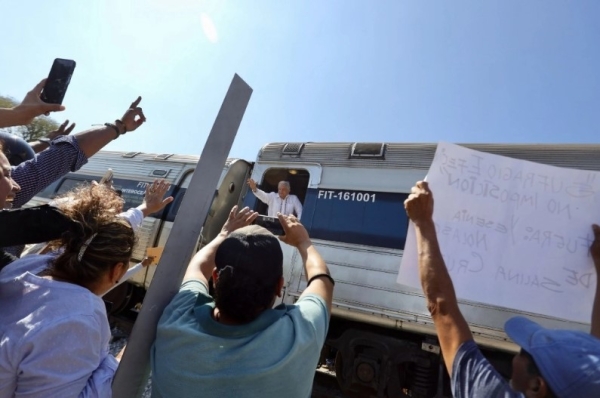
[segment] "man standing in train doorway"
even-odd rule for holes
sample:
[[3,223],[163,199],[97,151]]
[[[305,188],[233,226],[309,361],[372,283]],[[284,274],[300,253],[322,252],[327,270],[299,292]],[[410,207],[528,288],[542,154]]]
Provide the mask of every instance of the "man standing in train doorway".
[[302,205],[297,196],[290,194],[291,189],[289,181],[280,181],[278,184],[278,192],[274,192],[266,193],[258,188],[256,182],[252,179],[248,179],[247,183],[256,197],[264,203],[268,205],[268,211],[267,215],[270,217],[277,217],[278,212],[284,215],[290,215],[295,214],[298,219],[301,219],[302,211]]

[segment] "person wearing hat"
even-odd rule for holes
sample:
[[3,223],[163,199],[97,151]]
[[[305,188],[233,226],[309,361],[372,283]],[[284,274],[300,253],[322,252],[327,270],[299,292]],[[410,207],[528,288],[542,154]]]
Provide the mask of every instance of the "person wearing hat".
[[[315,371],[328,328],[334,283],[322,258],[312,244],[306,230],[294,216],[277,215],[286,234],[280,240],[297,248],[303,261],[308,283],[306,288],[294,305],[281,304],[273,308],[277,297],[281,297],[284,284],[283,273],[283,253],[278,238],[260,226],[250,225],[258,214],[245,208],[238,212],[236,206],[232,210],[219,236],[197,253],[189,265],[179,292],[165,309],[157,325],[157,335],[151,351],[152,379],[152,396],[173,398],[197,396],[208,397],[270,397],[305,398],[310,396]],[[213,278],[215,297],[209,295],[208,280]]]
[[[451,378],[453,397],[542,397],[577,398],[600,397],[600,294],[597,286],[592,319],[592,334],[576,331],[547,329],[524,317],[513,317],[505,323],[505,332],[522,350],[513,358],[511,379],[508,383],[483,356],[473,339],[470,329],[459,308],[452,282],[441,253],[433,220],[433,195],[426,182],[420,181],[412,189],[412,193],[405,202],[405,208],[410,219],[414,223],[419,256],[419,273],[428,308],[436,328],[445,364]],[[600,271],[600,227],[593,225],[595,240],[590,249],[597,271]]]

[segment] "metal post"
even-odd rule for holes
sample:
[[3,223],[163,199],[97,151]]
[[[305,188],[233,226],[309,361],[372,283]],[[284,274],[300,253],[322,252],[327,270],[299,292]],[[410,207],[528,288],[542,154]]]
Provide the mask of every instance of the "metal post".
[[162,312],[177,292],[198,240],[202,226],[206,220],[219,179],[251,96],[253,90],[236,74],[233,79],[205,145],[191,181],[179,210],[159,264],[143,303],[142,308],[135,323],[122,359],[113,382],[113,397],[118,398],[140,397],[146,384],[150,368],[150,350],[156,336],[156,327]]

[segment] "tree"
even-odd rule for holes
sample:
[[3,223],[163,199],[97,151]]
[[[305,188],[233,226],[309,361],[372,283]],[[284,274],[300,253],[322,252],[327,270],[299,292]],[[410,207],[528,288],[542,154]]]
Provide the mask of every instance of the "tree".
[[[32,141],[45,136],[49,133],[58,129],[59,125],[56,121],[49,117],[45,116],[41,116],[36,118],[29,124],[25,126],[20,126],[0,129],[0,131],[8,132],[20,136],[26,141]],[[12,108],[20,103],[13,98],[5,96],[0,96],[0,108]]]

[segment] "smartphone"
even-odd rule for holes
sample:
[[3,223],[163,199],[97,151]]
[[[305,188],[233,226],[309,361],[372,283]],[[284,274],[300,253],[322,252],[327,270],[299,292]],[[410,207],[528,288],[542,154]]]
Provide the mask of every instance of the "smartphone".
[[62,104],[66,92],[76,65],[75,61],[66,59],[55,59],[47,79],[44,87],[40,96],[41,100],[47,103],[58,104]]
[[254,222],[255,225],[261,226],[268,230],[276,236],[280,236],[284,235],[284,231],[282,226],[278,218],[271,217],[259,215]]
[[113,172],[111,168],[109,168],[104,175],[100,181],[99,184],[104,184],[111,181],[113,177]]

